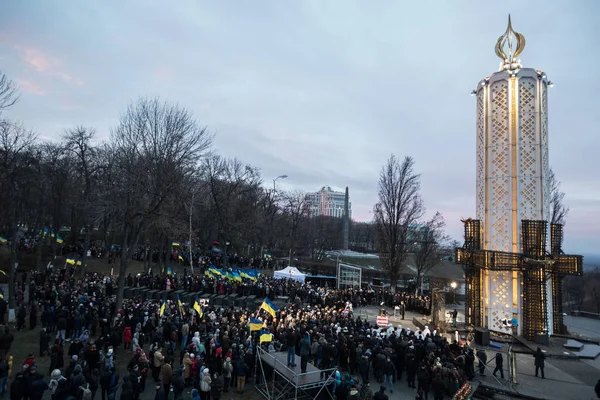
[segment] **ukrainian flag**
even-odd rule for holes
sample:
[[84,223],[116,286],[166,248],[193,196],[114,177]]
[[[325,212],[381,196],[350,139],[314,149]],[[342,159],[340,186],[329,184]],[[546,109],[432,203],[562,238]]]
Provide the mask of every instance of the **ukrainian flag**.
[[178,260],[180,261],[184,261],[184,258],[180,255],[178,255]]
[[175,247],[179,247],[180,245],[180,243],[175,241],[173,243],[172,241],[172,246]]
[[71,265],[75,265],[76,263],[75,259],[71,258],[66,258],[65,261],[66,263]]
[[160,308],[159,312],[159,316],[162,317],[164,314],[166,306],[166,298],[163,297]]
[[199,303],[197,295],[196,298],[193,304],[193,308],[196,312],[198,314],[199,318],[202,318],[203,315],[202,310]]
[[76,263],[77,266],[81,266],[82,264],[81,260],[78,260]]
[[179,297],[179,295],[178,294],[177,299],[178,305],[182,316],[185,316],[186,314],[182,303]]
[[226,274],[222,271],[213,266],[211,266],[210,265],[209,270],[212,274],[217,276],[226,277]]
[[0,236],[0,243],[7,243],[7,238],[3,236]]
[[257,331],[261,330],[264,322],[256,318],[250,318],[250,331]]
[[4,294],[2,288],[0,288],[0,299],[4,299]]
[[269,313],[272,317],[276,318],[276,311],[278,311],[278,308],[267,298],[265,298],[260,308],[264,310]]
[[167,275],[172,276],[173,274],[172,268],[170,267],[168,267],[167,270]]
[[63,238],[57,235],[56,237],[56,241],[58,244],[62,244],[64,242]]
[[260,343],[267,342],[272,342],[273,338],[273,334],[267,331],[261,330],[260,333]]
[[209,277],[210,278],[215,278],[215,277],[210,269],[207,269],[205,272],[205,276]]

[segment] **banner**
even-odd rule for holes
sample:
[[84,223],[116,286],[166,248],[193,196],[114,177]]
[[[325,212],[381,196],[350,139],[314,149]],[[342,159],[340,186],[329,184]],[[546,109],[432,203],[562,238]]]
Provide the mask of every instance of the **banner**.
[[387,327],[389,322],[388,317],[389,316],[377,316],[377,325],[380,326],[385,326]]

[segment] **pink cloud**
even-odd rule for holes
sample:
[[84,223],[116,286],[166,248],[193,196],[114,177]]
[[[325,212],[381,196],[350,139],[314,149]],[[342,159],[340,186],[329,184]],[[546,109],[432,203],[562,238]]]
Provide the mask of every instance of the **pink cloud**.
[[65,71],[60,60],[45,53],[38,49],[19,45],[14,45],[15,49],[17,49],[22,60],[35,70],[39,72],[47,74],[77,85],[83,85],[83,81],[80,79],[70,74]]
[[153,74],[155,78],[161,81],[167,82],[172,80],[173,76],[173,72],[171,68],[165,65],[159,65],[154,69]]
[[18,80],[18,84],[21,89],[25,92],[34,94],[40,96],[42,96],[46,94],[46,90],[40,86],[30,81],[26,80]]

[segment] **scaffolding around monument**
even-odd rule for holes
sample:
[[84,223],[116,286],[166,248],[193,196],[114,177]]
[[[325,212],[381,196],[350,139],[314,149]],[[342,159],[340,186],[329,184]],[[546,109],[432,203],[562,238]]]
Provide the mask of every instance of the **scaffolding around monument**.
[[[464,247],[456,249],[456,262],[464,265],[467,288],[467,300],[465,306],[465,319],[467,324],[475,326],[483,326],[482,289],[484,271],[512,271],[521,273],[523,277],[522,294],[523,298],[521,311],[523,324],[522,336],[530,340],[536,340],[539,335],[548,335],[550,322],[555,333],[564,333],[562,295],[562,280],[565,275],[582,275],[583,256],[577,255],[565,255],[562,251],[563,230],[561,224],[551,224],[550,253],[546,252],[547,232],[547,221],[539,220],[521,220],[522,249],[520,254],[481,249],[481,224],[479,220],[468,219],[463,221],[465,230],[465,238]],[[547,281],[552,281],[549,294]],[[553,307],[550,314],[548,307]],[[549,322],[549,314],[553,316]],[[547,299],[551,296],[551,302]]]

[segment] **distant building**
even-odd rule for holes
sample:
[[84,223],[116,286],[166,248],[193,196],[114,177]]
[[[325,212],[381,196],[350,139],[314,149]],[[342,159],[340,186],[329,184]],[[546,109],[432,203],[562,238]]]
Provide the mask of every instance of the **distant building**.
[[[308,205],[308,212],[310,217],[321,216],[326,216],[342,218],[344,216],[345,192],[339,192],[335,191],[329,186],[323,186],[319,192],[307,193],[306,198]],[[348,209],[349,217],[350,219],[352,214],[351,207],[351,203],[348,201]]]

